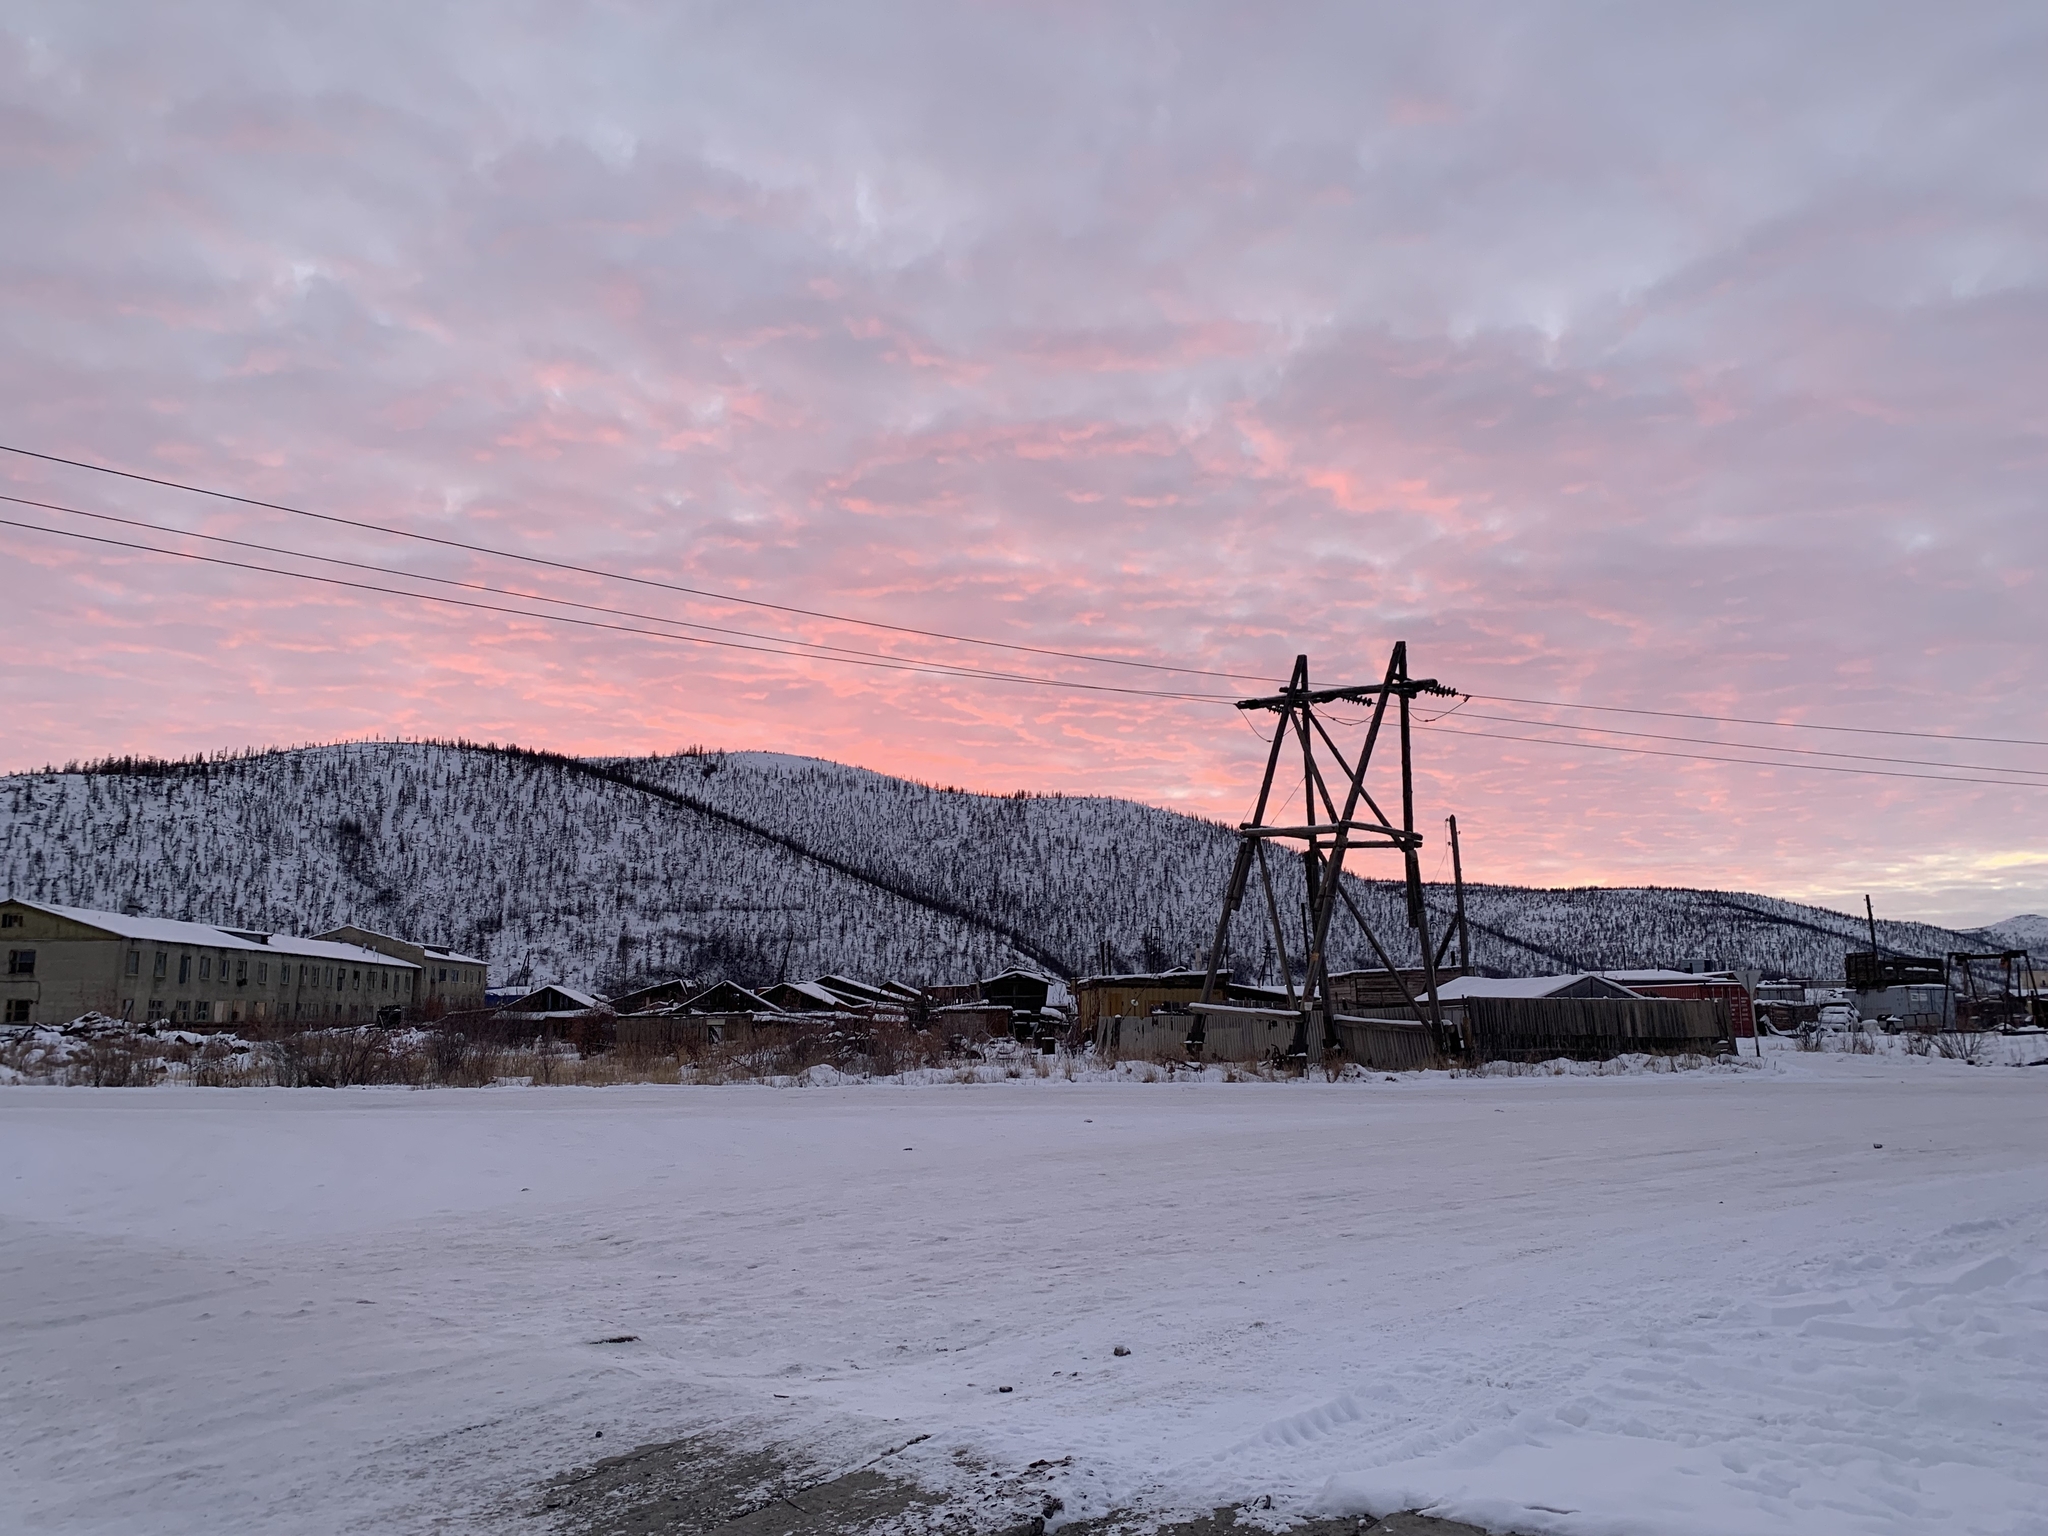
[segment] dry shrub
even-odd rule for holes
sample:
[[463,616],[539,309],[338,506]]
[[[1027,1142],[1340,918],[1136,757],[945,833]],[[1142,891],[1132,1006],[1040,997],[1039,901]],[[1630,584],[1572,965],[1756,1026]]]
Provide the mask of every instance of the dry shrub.
[[1961,1061],[1970,1064],[1978,1064],[1985,1051],[1986,1035],[1980,1031],[1957,1031],[1943,1033],[1933,1037],[1935,1051],[1945,1059]]

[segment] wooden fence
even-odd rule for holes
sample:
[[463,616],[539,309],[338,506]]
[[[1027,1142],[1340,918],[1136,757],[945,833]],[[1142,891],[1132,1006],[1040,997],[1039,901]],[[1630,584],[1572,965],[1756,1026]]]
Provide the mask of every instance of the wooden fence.
[[1235,1015],[1212,1013],[1202,1019],[1203,1034],[1200,1046],[1201,1059],[1212,1062],[1260,1062],[1291,1049],[1298,1029],[1298,1020],[1262,1014]]
[[1103,1054],[1121,1059],[1160,1061],[1184,1061],[1188,1059],[1187,1040],[1193,1017],[1183,1014],[1160,1014],[1148,1016],[1104,1016],[1098,1020],[1094,1037],[1095,1046]]
[[1331,1023],[1347,1059],[1376,1071],[1421,1070],[1445,1065],[1428,1024],[1409,1019],[1336,1016]]
[[1595,1061],[1635,1052],[1651,1054],[1716,1054],[1733,1048],[1728,1006],[1724,1000],[1501,998],[1472,997],[1462,1002],[1464,1055],[1472,1062],[1503,1061],[1535,1062],[1561,1058]]

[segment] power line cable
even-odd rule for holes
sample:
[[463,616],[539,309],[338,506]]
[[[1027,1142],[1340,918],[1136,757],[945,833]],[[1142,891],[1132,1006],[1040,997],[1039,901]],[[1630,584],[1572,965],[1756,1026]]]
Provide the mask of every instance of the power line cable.
[[1465,730],[1438,726],[1424,726],[1436,734],[1469,737],[1579,750],[1589,750],[1680,759],[1688,761],[1727,763],[1755,767],[1922,780],[1945,783],[1994,785],[2040,790],[2048,787],[2047,783],[1900,772],[1881,769],[1840,767],[1822,764],[1772,761],[1754,758],[1724,757],[1694,753],[1669,752],[1658,749],[1560,741],[1548,738],[1515,736],[1494,732]]
[[[311,560],[347,568],[472,591],[672,626],[804,649],[775,653],[802,656],[813,652],[826,653],[815,658],[857,657],[941,667],[951,675],[985,676],[1001,680],[1015,680],[1019,675],[916,657],[903,657],[784,636],[758,633],[502,587],[408,571],[372,563],[190,530],[169,528],[146,521],[23,497],[0,494],[0,500],[176,537],[202,540],[282,557]],[[1226,695],[1190,696],[1225,700]]]
[[1236,681],[1269,682],[1263,675],[1227,673],[927,630],[749,598],[537,556],[259,499],[0,443],[1,452],[244,505],[498,558],[529,563],[604,579],[638,584],[701,598],[879,630],[1103,665],[1113,665]]
[[[0,452],[220,500],[488,556],[610,580],[621,581],[715,601],[895,633],[1101,665],[1110,665],[1235,681],[1267,682],[1263,675],[1239,674],[1050,648],[898,625],[739,596],[532,555],[274,502],[0,443]],[[2000,737],[1794,722],[1503,696],[1464,694],[1464,698],[1540,707],[1765,727],[1932,740],[2048,748],[2048,740]],[[663,623],[701,628],[716,633],[749,634],[683,620],[661,619]],[[846,650],[813,642],[775,637],[780,643],[833,651]],[[1148,690],[1118,690],[1099,685],[1059,684],[1094,691],[1123,691],[1144,694]],[[569,600],[537,597],[532,600],[611,611],[595,605],[575,604]],[[1161,697],[1213,698],[1217,697],[1161,693]],[[989,674],[1019,681],[1018,674]],[[1053,680],[1031,679],[1041,685],[1051,685]],[[974,669],[948,668],[965,675]],[[1989,771],[2030,772],[2026,770],[1994,769]]]
[[[2048,769],[2039,770],[1997,765],[1953,762],[1800,748],[1796,746],[1741,742],[1722,742],[1714,739],[1534,720],[1471,711],[1461,718],[1520,725],[1543,729],[1618,736],[1640,739],[1718,747],[1730,750],[1785,753],[1844,760],[1995,773],[2009,772],[2048,778]],[[1448,711],[1436,719],[1448,718]]]
[[1780,721],[1546,700],[1472,694],[1467,696],[1482,701],[1720,723],[1751,725],[1776,728],[1890,736],[1946,741],[2023,746],[2048,747],[2048,740],[1983,736]]
[[[879,658],[866,660],[853,656],[817,655],[696,635],[680,634],[433,594],[399,590],[349,580],[157,546],[2,518],[0,525],[60,537],[294,579],[425,602],[510,615],[538,621],[611,631],[670,641],[764,654],[795,660],[809,660],[962,679],[1013,682],[1057,690],[1131,695],[1197,703],[1231,702],[1228,697],[1115,686]],[[386,573],[403,579],[408,573],[392,570]]]
[[[768,646],[682,634],[395,588],[242,561],[2,518],[0,525],[72,540],[377,594],[540,621],[798,660],[811,660],[967,680],[1011,682],[1063,691],[1106,693],[1200,703],[1234,702],[1228,696],[1193,694],[1096,684],[857,655],[819,655]],[[2048,785],[2020,781],[1912,773],[1677,752],[1454,729],[1419,721],[1419,728],[1445,734],[1529,744],[1765,768],[1778,768],[1949,783],[2040,789]],[[366,568],[407,580],[412,573],[375,566]]]

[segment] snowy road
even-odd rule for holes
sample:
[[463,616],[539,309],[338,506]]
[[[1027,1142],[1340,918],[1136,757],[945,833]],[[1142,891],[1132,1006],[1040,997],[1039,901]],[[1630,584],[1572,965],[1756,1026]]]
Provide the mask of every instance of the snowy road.
[[442,1091],[0,1089],[0,1526],[25,1531],[262,1533],[524,1528],[538,1480],[633,1444],[733,1424],[843,1467],[924,1433],[893,1465],[935,1484],[1071,1456],[1041,1475],[1074,1517],[1126,1504],[1189,1509],[1272,1494],[1278,1513],[1417,1507],[1531,1532],[1664,1536],[2047,1532],[2048,1070],[1789,1054],[1759,1071],[1628,1077],[1179,1086],[1036,1082],[986,1086]]

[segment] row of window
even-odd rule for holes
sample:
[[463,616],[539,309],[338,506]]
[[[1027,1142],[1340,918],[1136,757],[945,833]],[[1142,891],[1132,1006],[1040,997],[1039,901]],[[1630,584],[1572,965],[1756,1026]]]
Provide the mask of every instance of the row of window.
[[[163,997],[151,997],[149,1018],[167,1018],[178,1024],[230,1024],[238,1019],[238,1012],[229,999],[205,997],[196,1000],[182,997],[167,1009]],[[374,1004],[300,1004],[290,1012],[294,1019],[306,1022],[358,1023],[378,1016]],[[29,997],[8,997],[0,1022],[8,1024],[27,1024],[36,1007]],[[135,1013],[135,1001],[129,999],[123,1008],[123,1017]],[[284,1008],[279,1008],[279,1018],[285,1018]]]
[[[171,1006],[161,999],[150,999],[146,1017],[151,1020],[168,1019],[177,1024],[219,1024],[241,1021],[241,1011],[231,1000],[181,999]],[[375,1004],[316,1003],[298,1006],[291,1010],[290,1017],[301,1022],[358,1022],[374,1018],[378,1011]],[[28,1021],[30,1004],[24,999],[8,1004],[10,1021]],[[263,1017],[263,1004],[255,1004],[252,1016]],[[133,999],[124,1004],[124,1013],[133,1014]],[[277,1017],[287,1017],[281,1005]],[[14,1017],[18,1006],[19,1018]]]
[[[332,990],[362,990],[363,971],[302,964],[298,966],[297,984]],[[212,955],[184,953],[178,956],[177,983],[185,986],[194,980],[195,961],[198,981],[213,981],[216,961]],[[237,987],[250,984],[250,962],[247,958],[222,955],[218,960],[219,979],[225,983],[231,978]],[[34,976],[37,951],[33,949],[10,949],[7,953],[7,974],[11,976]],[[458,968],[436,968],[437,983],[453,979],[472,985],[481,980],[481,973]],[[391,972],[371,971],[371,990],[388,991],[398,990]],[[168,980],[169,956],[158,950],[153,957],[152,979]],[[132,948],[126,954],[125,975],[140,976],[142,952]],[[270,984],[270,961],[255,961],[255,985],[267,988]],[[293,985],[292,964],[284,963],[279,965],[277,986],[282,990]]]
[[[364,990],[364,970],[300,963],[297,967],[297,986],[334,990]],[[178,956],[177,983],[185,986],[195,979],[204,982],[215,980],[215,956],[186,953]],[[219,981],[244,987],[250,983],[251,960],[223,955],[218,958]],[[398,986],[396,977],[390,971],[368,971],[369,989],[381,991],[409,990]],[[260,959],[254,962],[254,983],[261,988],[271,986],[271,963]],[[159,950],[154,956],[152,979],[168,980],[169,954]],[[281,991],[294,985],[293,966],[290,962],[278,964],[277,986]],[[132,949],[126,955],[125,972],[130,976],[140,975],[142,952]],[[10,974],[14,973],[12,955],[26,954],[32,972],[34,951],[10,952]]]

